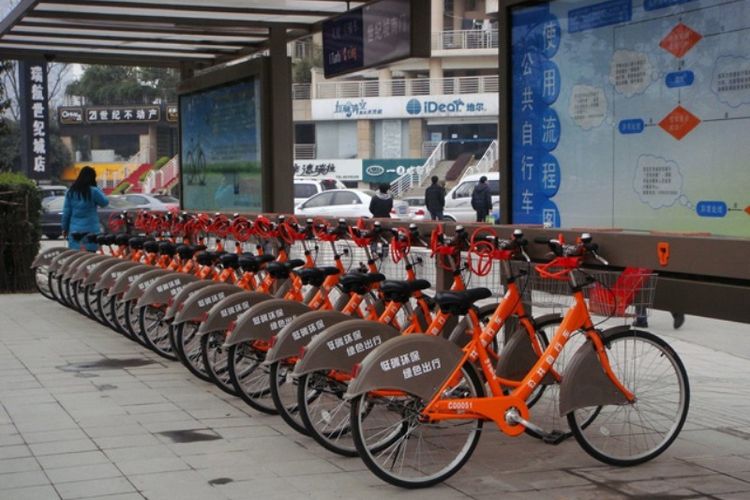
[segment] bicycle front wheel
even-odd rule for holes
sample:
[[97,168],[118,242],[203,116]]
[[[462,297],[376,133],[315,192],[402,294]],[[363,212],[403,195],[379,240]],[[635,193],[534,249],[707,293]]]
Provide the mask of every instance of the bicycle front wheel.
[[635,396],[635,401],[631,404],[602,406],[598,415],[588,426],[582,425],[590,409],[582,408],[568,414],[568,421],[576,439],[585,451],[595,458],[610,465],[629,466],[640,464],[656,457],[668,448],[680,432],[687,416],[689,405],[689,384],[687,374],[679,357],[667,343],[649,332],[631,330],[615,334],[607,338],[606,353],[615,375]]
[[[457,472],[472,455],[481,434],[482,420],[445,420],[427,423],[421,417],[421,412],[427,402],[416,396],[407,394],[395,397],[378,396],[378,390],[355,397],[351,404],[351,428],[356,448],[368,468],[381,479],[396,486],[408,488],[418,488],[427,487],[445,480]],[[467,364],[462,367],[462,379],[445,395],[445,399],[472,397],[482,397],[484,393],[483,386],[472,365]]]

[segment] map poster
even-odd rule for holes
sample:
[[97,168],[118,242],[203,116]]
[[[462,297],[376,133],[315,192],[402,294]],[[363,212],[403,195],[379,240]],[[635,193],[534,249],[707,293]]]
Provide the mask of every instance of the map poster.
[[512,9],[512,113],[513,223],[543,224],[553,227],[598,227],[700,233],[750,237],[750,82],[750,0],[723,1],[715,0],[572,0]]

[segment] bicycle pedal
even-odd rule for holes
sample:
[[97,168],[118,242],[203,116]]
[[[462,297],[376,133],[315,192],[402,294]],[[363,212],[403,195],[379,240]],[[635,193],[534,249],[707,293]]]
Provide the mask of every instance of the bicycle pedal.
[[547,433],[542,437],[542,441],[546,444],[554,445],[558,445],[568,438],[569,434],[558,430],[554,430],[548,433]]

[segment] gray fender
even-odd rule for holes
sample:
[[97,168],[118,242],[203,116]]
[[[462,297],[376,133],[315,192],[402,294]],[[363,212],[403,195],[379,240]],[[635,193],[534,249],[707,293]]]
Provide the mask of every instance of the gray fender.
[[98,264],[110,258],[109,256],[96,254],[93,258],[88,259],[86,262],[79,266],[77,271],[71,278],[72,282],[78,281],[85,280],[93,269],[95,269]]
[[218,283],[214,283],[210,286],[199,289],[178,306],[178,309],[172,322],[175,326],[181,323],[189,321],[203,321],[204,317],[213,306],[226,297],[233,294],[241,292],[242,289],[232,284]]
[[84,286],[92,285],[96,286],[108,269],[119,264],[123,263],[123,260],[108,255],[108,258],[97,263],[97,264],[88,274],[83,283]]
[[63,264],[70,258],[74,255],[78,254],[79,250],[67,249],[62,252],[56,256],[51,258],[48,269],[50,272],[54,272],[58,271]]
[[150,286],[156,281],[156,280],[171,272],[161,268],[153,269],[152,267],[152,270],[145,273],[132,283],[122,300],[128,301],[132,300],[139,299]]
[[150,305],[164,305],[168,304],[170,299],[178,294],[186,284],[198,281],[198,279],[195,275],[182,273],[174,271],[157,278],[150,287],[146,289],[136,304],[138,308]]
[[299,355],[302,347],[307,345],[315,336],[327,328],[341,322],[351,320],[352,317],[337,311],[310,311],[299,316],[279,331],[271,348],[266,355],[264,362],[268,364]]
[[91,256],[88,252],[80,252],[79,250],[78,254],[70,256],[59,268],[56,272],[56,277],[64,279],[68,279],[71,268],[76,269],[79,262]]
[[152,266],[144,264],[139,264],[139,265],[126,270],[116,279],[114,284],[109,290],[109,295],[116,295],[123,294],[128,291],[133,282],[134,282],[142,275],[154,269]]
[[304,354],[295,366],[294,375],[298,376],[315,371],[333,369],[348,372],[352,370],[355,364],[363,360],[368,353],[386,341],[400,335],[400,332],[388,325],[368,320],[355,319],[331,326],[312,340],[307,346]]
[[63,274],[63,279],[69,279],[71,282],[76,281],[76,277],[82,269],[85,269],[89,262],[100,255],[94,253],[90,253],[83,257],[77,259],[69,265]]
[[406,335],[389,340],[369,353],[362,362],[358,375],[349,384],[345,398],[351,398],[372,390],[388,389],[404,391],[429,401],[448,379],[463,357],[463,351],[455,343],[441,337],[421,335]]
[[[516,328],[511,334],[510,339],[504,345],[501,351],[496,368],[496,374],[501,377],[511,380],[522,380],[527,374],[538,360],[538,355],[534,352],[532,344],[526,331],[520,328]],[[561,318],[559,314],[549,314],[535,319],[533,322],[542,324],[549,320]],[[549,372],[540,382],[544,385],[551,385],[557,382]]]
[[240,293],[234,294],[223,299],[212,306],[208,313],[208,317],[201,324],[196,334],[201,336],[211,332],[221,331],[223,332],[227,330],[232,322],[236,320],[241,314],[257,304],[271,299],[270,295],[262,293],[245,291]]
[[109,291],[115,284],[117,280],[122,274],[128,270],[143,265],[139,263],[130,261],[125,261],[107,268],[102,274],[99,281],[97,283],[94,288],[96,291],[101,290]]
[[[615,387],[602,368],[592,343],[587,340],[573,355],[564,372],[559,392],[559,407],[560,415],[563,416],[574,410],[586,407],[603,405],[608,404],[621,405],[629,403],[624,395]],[[608,337],[616,333],[631,330],[630,326],[624,325],[605,330],[601,334],[602,340],[606,343]]]
[[310,311],[308,306],[300,302],[283,299],[273,298],[253,306],[238,317],[227,338],[225,345],[229,346],[252,340],[270,341],[272,337],[276,334],[296,317]]
[[164,319],[168,321],[173,320],[182,303],[186,301],[191,295],[199,290],[216,284],[216,282],[209,280],[198,280],[185,284],[179,292],[168,303],[167,309],[165,313]]
[[32,263],[31,268],[32,269],[43,266],[48,266],[52,261],[56,257],[62,253],[70,250],[66,247],[54,247],[43,251],[38,254]]

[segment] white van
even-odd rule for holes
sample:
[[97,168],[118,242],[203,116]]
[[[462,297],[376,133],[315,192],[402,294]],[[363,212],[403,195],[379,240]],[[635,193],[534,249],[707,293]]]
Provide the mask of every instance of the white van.
[[471,199],[474,188],[478,183],[481,176],[486,176],[492,198],[493,206],[493,211],[499,210],[499,188],[500,172],[488,172],[467,175],[462,178],[457,185],[452,188],[446,195],[444,211],[447,219],[450,213],[450,218],[460,222],[472,222],[476,221],[476,213],[471,204]]

